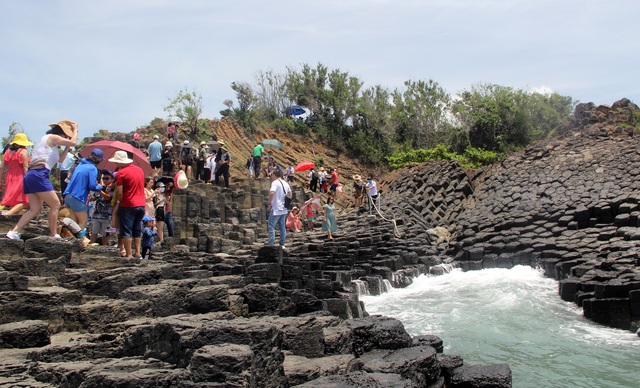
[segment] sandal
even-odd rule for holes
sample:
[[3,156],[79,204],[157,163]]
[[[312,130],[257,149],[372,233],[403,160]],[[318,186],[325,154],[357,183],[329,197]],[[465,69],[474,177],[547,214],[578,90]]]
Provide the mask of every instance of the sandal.
[[121,250],[120,253],[121,257],[127,257],[126,251],[125,250]]

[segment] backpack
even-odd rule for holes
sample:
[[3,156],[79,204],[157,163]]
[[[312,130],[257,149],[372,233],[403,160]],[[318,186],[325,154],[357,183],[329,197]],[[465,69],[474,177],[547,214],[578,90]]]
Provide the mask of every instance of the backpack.
[[311,178],[313,180],[318,180],[319,178],[318,174],[315,170],[314,172],[313,170]]
[[194,160],[195,152],[194,148],[183,148],[181,152],[181,162],[186,165],[188,165],[192,164]]

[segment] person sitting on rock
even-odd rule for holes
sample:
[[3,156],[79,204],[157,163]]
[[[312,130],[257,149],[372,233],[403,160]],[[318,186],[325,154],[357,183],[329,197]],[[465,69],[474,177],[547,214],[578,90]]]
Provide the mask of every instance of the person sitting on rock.
[[293,207],[286,220],[286,226],[287,230],[293,231],[295,233],[300,232],[302,229],[302,222],[300,219],[301,213],[298,207]]

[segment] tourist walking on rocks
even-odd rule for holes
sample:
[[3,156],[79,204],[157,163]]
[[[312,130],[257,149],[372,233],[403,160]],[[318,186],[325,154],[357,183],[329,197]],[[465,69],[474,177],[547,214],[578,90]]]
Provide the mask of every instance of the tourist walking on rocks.
[[165,212],[164,216],[165,220],[165,223],[167,227],[167,232],[169,237],[174,237],[174,223],[172,217],[172,195],[174,188],[173,182],[168,182],[165,192]]
[[197,149],[193,148],[189,141],[185,140],[183,143],[182,148],[180,155],[181,166],[180,169],[184,171],[186,175],[189,180],[193,179],[192,170],[192,166],[194,161],[197,157]]
[[372,205],[376,203],[377,203],[378,195],[377,184],[371,177],[367,177],[367,182],[365,187],[367,191],[368,196],[368,200],[369,210],[370,212],[372,209]]
[[[30,208],[20,219],[13,229],[7,233],[7,237],[13,239],[21,239],[21,233],[30,221],[40,214],[44,202],[49,208],[48,216],[50,236],[59,237],[57,233],[57,223],[60,201],[49,179],[51,170],[59,160],[66,158],[69,149],[77,144],[78,139],[76,123],[68,120],[62,120],[57,123],[49,124],[51,128],[38,142],[34,148],[31,162],[23,180],[23,193],[28,195]],[[58,149],[61,146],[66,146],[61,154]]]
[[291,189],[288,183],[282,179],[282,173],[280,170],[276,170],[271,177],[272,182],[271,185],[268,200],[268,209],[269,213],[268,222],[268,234],[269,236],[268,245],[272,247],[275,243],[275,229],[278,224],[280,235],[279,245],[284,248],[286,237],[286,219],[288,211],[285,205],[285,197],[291,198]]
[[177,130],[175,123],[169,123],[166,130],[167,132],[168,141],[172,141],[178,143]]
[[142,251],[141,258],[147,260],[151,258],[151,254],[152,248],[154,244],[154,238],[158,233],[155,228],[155,221],[153,217],[146,215],[142,220],[144,228],[143,227],[141,247]]
[[229,186],[229,175],[230,177],[229,170],[230,166],[231,156],[228,151],[227,145],[224,145],[220,148],[224,151],[220,159],[216,164],[215,182],[216,186],[219,182],[219,178],[221,175],[224,179],[224,185],[227,189]]
[[319,178],[319,174],[318,173],[315,169],[311,169],[310,173],[309,174],[309,190],[316,192],[318,187]]
[[159,136],[155,135],[152,142],[148,146],[149,157],[149,161],[151,166],[156,174],[161,169],[162,165],[162,145],[159,140]]
[[60,184],[60,194],[62,194],[66,189],[69,179],[69,173],[74,166],[76,162],[76,156],[72,153],[76,148],[72,147],[67,154],[65,158],[60,160],[57,164],[57,178]]
[[133,164],[133,160],[129,158],[125,151],[116,151],[113,158],[109,159],[109,162],[114,163],[120,168],[117,175],[116,182],[116,206],[119,216],[119,232],[125,251],[125,257],[130,258],[141,258],[141,252],[142,220],[145,210],[145,202],[144,187],[145,179],[143,170],[138,166]]
[[150,177],[146,177],[145,180],[144,192],[145,196],[145,216],[149,216],[154,217],[155,213],[154,199],[156,198],[156,192],[153,187],[154,183],[154,179]]
[[159,241],[162,241],[164,237],[164,232],[165,210],[166,201],[165,190],[165,184],[162,182],[158,182],[156,186],[157,193],[155,209],[155,219],[157,223],[157,229],[158,233]]
[[332,168],[330,170],[330,179],[329,177],[330,183],[330,191],[335,194],[337,188],[339,184],[339,176],[337,170],[338,169]]
[[104,154],[101,149],[96,148],[90,153],[89,157],[81,159],[80,164],[75,168],[68,185],[64,193],[65,206],[71,210],[71,218],[75,219],[82,230],[79,237],[86,237],[86,227],[88,223],[89,209],[87,202],[90,191],[98,191],[102,190],[102,186],[98,182],[98,170],[96,166],[102,161]]
[[0,170],[0,189],[4,189],[4,193],[1,204],[3,207],[11,209],[2,211],[2,215],[12,215],[20,213],[29,203],[29,198],[23,191],[23,182],[24,176],[28,170],[30,159],[26,147],[34,144],[28,140],[26,133],[17,133],[3,156],[3,166]]
[[262,144],[262,142],[259,142],[254,148],[252,152],[254,169],[255,175],[255,179],[258,179],[260,175],[261,171],[262,156],[264,152],[264,148]]
[[208,177],[205,177],[205,165],[208,154],[208,147],[205,141],[201,141],[200,144],[197,155],[196,168],[196,179],[206,182],[208,179]]
[[323,218],[322,231],[326,232],[328,233],[327,237],[329,240],[333,240],[332,232],[333,233],[337,231],[337,225],[335,219],[335,211],[334,196],[330,195],[327,199],[327,203],[323,207],[324,213]]
[[286,170],[285,169],[284,176],[288,182],[292,183],[294,181],[295,175],[295,171],[293,165],[292,166],[291,162]]
[[356,209],[362,208],[362,204],[364,195],[365,186],[360,175],[353,175],[353,191],[354,205]]
[[96,198],[94,211],[92,219],[90,243],[95,243],[99,234],[102,237],[101,242],[102,245],[108,245],[110,234],[114,233],[118,230],[112,227],[112,219],[113,207],[112,202],[115,190],[113,173],[108,170],[103,170],[101,180],[103,187],[98,193]]
[[172,142],[168,141],[165,144],[165,149],[162,154],[162,168],[163,172],[162,173],[163,176],[173,176],[174,165],[173,146]]
[[250,155],[247,159],[245,166],[247,168],[249,175],[250,178],[254,178],[255,177],[254,170],[254,164],[253,157]]

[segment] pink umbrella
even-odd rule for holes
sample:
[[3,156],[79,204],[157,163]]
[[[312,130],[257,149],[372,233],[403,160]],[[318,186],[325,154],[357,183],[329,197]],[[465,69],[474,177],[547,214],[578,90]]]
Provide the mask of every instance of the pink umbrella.
[[297,172],[302,171],[306,171],[314,168],[315,167],[315,163],[307,161],[302,161],[304,162],[300,162],[295,168],[296,173]]
[[312,198],[308,200],[300,207],[300,211],[302,215],[304,211],[308,206],[312,209],[317,212],[322,206],[322,201],[318,198]]
[[104,153],[104,157],[102,162],[98,164],[98,168],[103,169],[108,169],[113,171],[117,165],[107,160],[113,157],[116,151],[122,150],[128,152],[130,156],[134,160],[133,164],[139,166],[144,172],[145,176],[152,174],[153,170],[151,167],[147,157],[142,151],[129,144],[113,140],[102,140],[90,144],[86,146],[79,152],[80,156],[85,158],[89,156],[92,150],[97,148],[102,150]]

